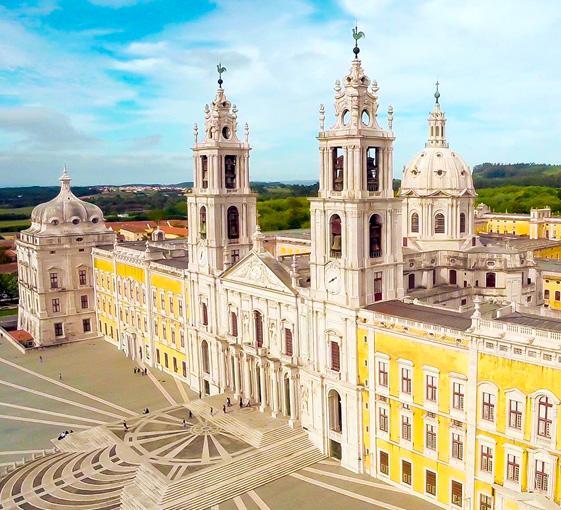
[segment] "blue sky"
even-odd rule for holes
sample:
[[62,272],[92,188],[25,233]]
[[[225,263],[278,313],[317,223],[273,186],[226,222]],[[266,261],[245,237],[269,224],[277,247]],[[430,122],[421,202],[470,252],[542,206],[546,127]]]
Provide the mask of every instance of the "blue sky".
[[224,76],[227,95],[238,106],[241,125],[247,121],[250,127],[252,180],[317,179],[318,171],[317,129],[319,103],[326,103],[328,125],[332,111],[334,81],[347,73],[352,57],[351,29],[356,19],[367,38],[361,41],[363,67],[380,85],[380,121],[384,124],[388,103],[395,107],[395,176],[400,177],[403,166],[423,147],[435,80],[441,83],[441,104],[447,115],[449,143],[471,166],[484,161],[561,163],[561,69],[559,65],[561,6],[557,0],[476,0],[451,2],[447,0],[174,0],[0,0],[0,186],[56,184],[63,164],[67,164],[76,184],[143,182],[174,183],[191,179],[192,125],[203,121],[203,106],[214,98],[218,60],[228,68]]

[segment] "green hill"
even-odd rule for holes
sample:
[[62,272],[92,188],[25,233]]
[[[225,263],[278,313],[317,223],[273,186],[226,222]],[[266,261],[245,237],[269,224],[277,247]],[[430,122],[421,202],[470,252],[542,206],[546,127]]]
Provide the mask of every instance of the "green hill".
[[486,188],[507,186],[511,185],[522,186],[542,186],[561,187],[561,165],[529,163],[517,163],[513,164],[493,163],[484,163],[475,166],[473,170],[474,183],[476,188]]

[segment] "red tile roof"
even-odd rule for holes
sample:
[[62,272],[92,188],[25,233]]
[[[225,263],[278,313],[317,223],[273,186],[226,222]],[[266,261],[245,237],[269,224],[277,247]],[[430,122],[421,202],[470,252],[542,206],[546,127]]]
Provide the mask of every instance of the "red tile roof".
[[33,340],[33,336],[28,332],[24,330],[13,330],[15,331],[10,331],[9,334],[13,339],[21,343],[25,343],[31,340],[32,341]]
[[10,262],[12,263],[0,264],[0,274],[7,274],[16,273],[17,271],[17,262]]

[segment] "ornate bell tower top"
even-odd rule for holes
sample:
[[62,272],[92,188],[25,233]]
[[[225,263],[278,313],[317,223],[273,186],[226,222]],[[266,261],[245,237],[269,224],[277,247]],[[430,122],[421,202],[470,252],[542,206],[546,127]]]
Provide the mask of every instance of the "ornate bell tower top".
[[444,112],[441,111],[439,100],[440,96],[438,80],[435,85],[436,89],[434,96],[435,98],[435,104],[433,109],[429,116],[428,121],[429,135],[428,140],[425,145],[425,147],[440,147],[447,148],[448,146],[445,135],[446,118]]

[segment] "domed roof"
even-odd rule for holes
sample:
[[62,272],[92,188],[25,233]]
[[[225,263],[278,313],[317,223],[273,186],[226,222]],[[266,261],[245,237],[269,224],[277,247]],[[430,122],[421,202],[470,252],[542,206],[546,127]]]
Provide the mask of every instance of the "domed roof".
[[440,95],[437,86],[435,106],[428,119],[429,125],[429,137],[424,149],[405,167],[401,185],[400,195],[432,196],[442,194],[451,196],[476,195],[471,172],[469,168],[462,158],[457,153],[450,149],[445,137],[446,118],[440,108],[439,99]]
[[53,234],[106,232],[102,210],[98,206],[81,200],[72,193],[70,185],[71,179],[65,168],[60,180],[61,184],[61,190],[55,198],[34,208],[31,214],[32,226],[26,231],[30,233],[46,233]]

